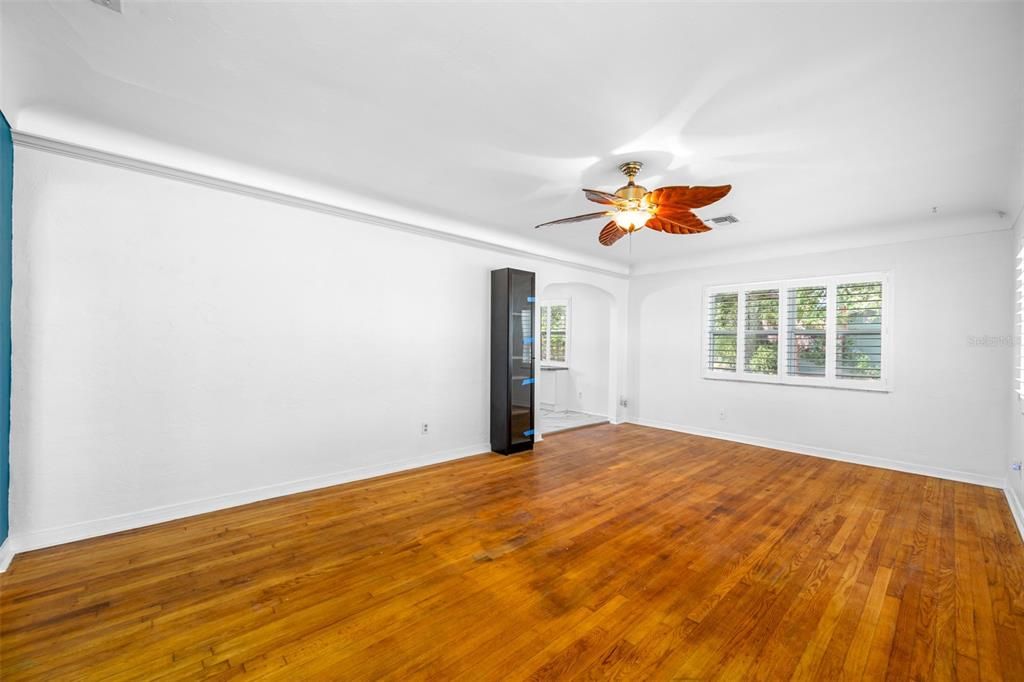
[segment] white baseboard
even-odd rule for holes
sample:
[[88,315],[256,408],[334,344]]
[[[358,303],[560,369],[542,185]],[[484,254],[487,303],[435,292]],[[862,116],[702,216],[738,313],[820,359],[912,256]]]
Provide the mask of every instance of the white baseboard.
[[490,452],[490,443],[484,443],[382,464],[361,467],[325,475],[239,491],[218,496],[158,507],[57,527],[13,534],[8,539],[4,546],[12,545],[12,551],[23,552],[147,526],[291,494],[313,490]]
[[14,545],[9,536],[0,546],[0,573],[3,573],[9,566],[15,554]]
[[1024,506],[1013,488],[1008,484],[1004,489],[1004,493],[1006,498],[1020,536],[1024,539]]
[[1003,478],[919,464],[893,459],[877,457],[743,435],[673,424],[645,419],[631,418],[628,422],[639,425],[724,440],[839,461],[881,468],[997,488],[1004,489],[1007,482]]

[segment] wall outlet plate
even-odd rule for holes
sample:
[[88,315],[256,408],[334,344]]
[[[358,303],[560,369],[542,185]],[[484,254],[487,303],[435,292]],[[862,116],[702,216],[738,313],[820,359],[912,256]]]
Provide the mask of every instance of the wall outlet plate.
[[429,432],[429,427],[428,423],[422,423],[421,428],[421,435],[427,435]]

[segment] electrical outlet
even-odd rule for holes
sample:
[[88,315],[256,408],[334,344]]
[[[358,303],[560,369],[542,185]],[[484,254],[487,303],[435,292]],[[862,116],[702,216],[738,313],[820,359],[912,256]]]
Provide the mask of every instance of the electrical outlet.
[[583,398],[583,392],[581,391],[579,392],[578,393],[578,399],[582,400]]
[[628,399],[623,397],[624,398],[620,398],[619,405],[624,408],[628,407]]
[[719,411],[719,418],[721,421],[725,421],[727,417],[726,410],[723,409]]
[[429,427],[428,423],[424,422],[421,426],[421,435],[427,435],[429,431]]
[[1020,472],[1022,471],[1022,462],[1020,461],[1015,461],[1011,463],[1011,468],[1013,471]]

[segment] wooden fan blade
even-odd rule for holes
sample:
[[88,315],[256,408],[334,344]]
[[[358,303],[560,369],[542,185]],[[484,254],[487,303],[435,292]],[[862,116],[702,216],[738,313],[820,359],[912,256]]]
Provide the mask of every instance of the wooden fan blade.
[[611,246],[623,236],[626,234],[626,231],[619,227],[614,221],[610,221],[604,226],[599,235],[599,242],[605,246]]
[[582,189],[588,199],[599,204],[618,206],[627,202],[623,199],[614,194],[609,193],[597,190],[587,189]]
[[690,210],[680,209],[673,206],[662,206],[657,208],[655,213],[657,218],[688,228],[703,231],[708,227],[703,221]]
[[580,215],[548,222],[535,226],[535,229],[538,228],[550,225],[570,223],[580,222],[604,217],[610,214],[608,212],[595,212],[595,213]]
[[672,234],[696,234],[709,231],[712,229],[698,220],[698,224],[681,224],[660,216],[656,216],[647,221],[646,226],[652,229]]
[[667,205],[687,209],[699,208],[715,202],[725,197],[731,191],[731,185],[709,186],[667,186],[650,191],[646,196],[647,201],[658,206]]

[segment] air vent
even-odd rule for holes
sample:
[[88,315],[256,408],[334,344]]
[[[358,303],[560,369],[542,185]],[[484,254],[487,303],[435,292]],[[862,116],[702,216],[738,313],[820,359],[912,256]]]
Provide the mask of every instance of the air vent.
[[730,224],[739,222],[738,218],[731,214],[727,214],[729,215],[725,215],[711,218],[709,221],[717,225]]

